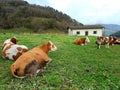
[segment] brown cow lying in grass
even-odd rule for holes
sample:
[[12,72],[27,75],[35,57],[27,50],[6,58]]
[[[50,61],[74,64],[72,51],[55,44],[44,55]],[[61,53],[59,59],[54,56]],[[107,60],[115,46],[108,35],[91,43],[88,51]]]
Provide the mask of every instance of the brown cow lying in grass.
[[88,41],[89,43],[90,41],[88,37],[84,38],[79,38],[75,40],[74,39],[74,44],[81,45],[81,46],[86,45],[87,45]]
[[43,68],[45,67],[47,63],[51,61],[51,60],[48,56],[48,52],[57,50],[57,47],[50,41],[48,42],[47,42],[41,46],[38,46],[28,51],[22,55],[11,65],[10,70],[13,76],[17,78],[22,78],[26,77],[26,75],[34,76],[41,75],[42,71],[43,73]]
[[105,45],[106,48],[109,48],[109,45],[114,45],[117,39],[116,37],[112,36],[108,37],[104,36],[98,36],[97,39],[96,43],[97,45],[98,50],[99,49],[101,45]]

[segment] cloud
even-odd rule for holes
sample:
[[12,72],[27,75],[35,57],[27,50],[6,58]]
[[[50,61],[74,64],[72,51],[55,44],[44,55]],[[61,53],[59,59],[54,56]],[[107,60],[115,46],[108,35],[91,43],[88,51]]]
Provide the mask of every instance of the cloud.
[[[58,10],[68,14],[69,15],[73,18],[77,19],[79,21],[83,21],[83,24],[85,21],[85,23],[89,22],[88,23],[90,22],[90,24],[93,20],[93,23],[102,22],[102,18],[103,19],[107,19],[109,22],[108,18],[109,19],[112,17],[116,17],[114,16],[119,14],[120,15],[119,11],[120,9],[120,0],[47,0],[48,2],[53,8],[58,9]],[[103,20],[104,21],[106,20]]]
[[70,6],[68,6],[71,2],[72,1],[74,0],[69,0],[69,2],[64,0],[47,0],[47,2],[48,2],[50,6],[55,7],[53,8],[60,10],[58,11],[63,11],[67,8]]
[[110,23],[108,22],[112,23],[110,22],[116,23],[116,22],[118,23],[119,22],[120,24],[119,20],[120,14],[119,9],[120,11],[120,0],[28,0],[26,1],[31,1],[31,3],[34,3],[39,4],[45,6],[49,6],[54,8],[67,14],[78,21],[84,24],[84,23],[87,24],[93,24],[101,22],[103,23],[105,22]]

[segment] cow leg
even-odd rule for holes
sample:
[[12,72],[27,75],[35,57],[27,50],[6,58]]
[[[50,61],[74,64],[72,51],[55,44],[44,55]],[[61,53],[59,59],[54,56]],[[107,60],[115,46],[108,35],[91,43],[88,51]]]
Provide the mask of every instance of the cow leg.
[[109,49],[109,43],[108,43],[105,45],[107,49],[108,47]]
[[42,69],[38,69],[36,73],[38,76],[43,76],[45,72],[44,68]]
[[100,44],[98,44],[97,48],[100,49]]
[[83,42],[81,45],[82,46],[84,46]]

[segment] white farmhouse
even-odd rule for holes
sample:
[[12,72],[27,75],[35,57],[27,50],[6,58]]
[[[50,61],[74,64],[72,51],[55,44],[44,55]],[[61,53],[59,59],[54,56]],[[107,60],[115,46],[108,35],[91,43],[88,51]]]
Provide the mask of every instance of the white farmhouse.
[[72,27],[68,27],[67,29],[68,31],[68,35],[72,35],[85,36],[101,36],[104,29],[104,27],[100,25],[82,25],[84,26],[80,26],[74,27],[76,26]]

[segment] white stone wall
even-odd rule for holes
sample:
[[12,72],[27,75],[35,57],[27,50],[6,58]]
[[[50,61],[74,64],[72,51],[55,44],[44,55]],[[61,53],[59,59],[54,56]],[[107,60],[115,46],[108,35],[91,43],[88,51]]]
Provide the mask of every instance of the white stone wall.
[[[80,29],[73,30],[69,29],[68,32],[69,35],[76,35],[81,36],[85,36],[85,32],[87,31],[88,32],[88,36],[101,36],[102,34],[103,29],[84,29],[78,30]],[[97,31],[97,33],[95,34],[92,32]],[[80,32],[80,34],[77,34],[77,32]]]

